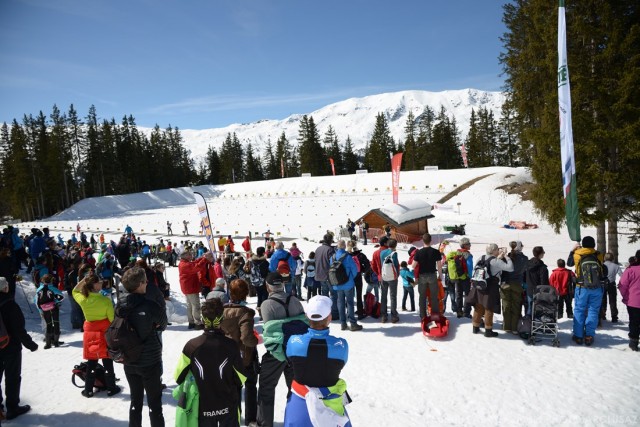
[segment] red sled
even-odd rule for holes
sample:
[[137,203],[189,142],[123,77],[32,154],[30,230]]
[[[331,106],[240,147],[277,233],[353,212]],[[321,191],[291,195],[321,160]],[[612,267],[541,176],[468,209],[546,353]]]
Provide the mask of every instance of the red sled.
[[428,315],[423,319],[421,324],[423,335],[432,338],[440,338],[444,337],[448,335],[449,325],[449,320],[443,315],[436,313],[432,315]]

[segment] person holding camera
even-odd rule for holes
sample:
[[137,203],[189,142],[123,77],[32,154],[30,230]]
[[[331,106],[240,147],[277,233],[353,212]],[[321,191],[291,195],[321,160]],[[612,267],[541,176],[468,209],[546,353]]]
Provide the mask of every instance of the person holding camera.
[[493,331],[493,319],[494,313],[501,313],[500,287],[501,277],[503,271],[509,272],[513,271],[513,263],[510,257],[506,257],[506,248],[499,248],[495,242],[486,246],[486,256],[482,257],[478,264],[482,263],[487,265],[487,271],[489,275],[486,280],[487,285],[485,290],[481,290],[473,285],[467,299],[469,304],[474,305],[474,311],[472,321],[473,329],[473,333],[476,334],[480,332],[480,326],[483,316],[485,327],[485,337],[497,337],[498,333]]

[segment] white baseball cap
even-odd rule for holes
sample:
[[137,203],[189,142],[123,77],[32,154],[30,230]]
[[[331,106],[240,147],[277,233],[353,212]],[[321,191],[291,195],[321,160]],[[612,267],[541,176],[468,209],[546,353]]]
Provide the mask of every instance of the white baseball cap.
[[317,295],[309,299],[305,308],[305,313],[310,320],[316,321],[320,321],[325,319],[331,314],[332,304],[332,300],[328,296]]

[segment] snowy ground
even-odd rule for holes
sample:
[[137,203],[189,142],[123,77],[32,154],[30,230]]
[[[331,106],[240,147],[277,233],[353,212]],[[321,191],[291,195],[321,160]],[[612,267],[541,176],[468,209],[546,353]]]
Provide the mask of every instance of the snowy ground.
[[[354,426],[485,425],[560,425],[565,426],[640,425],[640,408],[637,403],[640,357],[627,349],[628,318],[625,307],[618,301],[621,324],[604,323],[592,348],[570,345],[571,322],[567,318],[560,320],[560,349],[543,342],[532,347],[518,337],[502,334],[495,340],[472,335],[470,321],[449,316],[452,328],[444,340],[423,339],[417,313],[400,313],[399,324],[383,324],[373,319],[365,319],[363,332],[342,332],[335,321],[331,333],[348,338],[351,356],[341,376],[347,381],[353,402],[348,408]],[[332,177],[300,178],[199,188],[205,194],[216,231],[235,236],[238,245],[248,231],[263,232],[268,228],[289,242],[294,240],[305,254],[315,249],[324,231],[345,223],[348,215],[355,220],[372,208],[390,203],[390,173]],[[483,255],[485,243],[494,242],[502,246],[515,239],[523,240],[528,257],[533,246],[543,245],[550,271],[558,258],[565,258],[572,245],[564,229],[559,236],[533,212],[531,204],[494,188],[512,182],[525,182],[531,178],[524,169],[493,168],[451,171],[402,172],[400,201],[419,197],[433,204],[454,188],[478,176],[493,173],[433,211],[435,218],[428,222],[432,234],[441,234],[444,226],[465,223],[475,257]],[[62,312],[63,348],[23,352],[22,404],[30,404],[33,411],[5,424],[29,426],[127,426],[129,393],[121,365],[115,368],[124,392],[108,399],[103,392],[88,400],[70,383],[71,368],[82,360],[82,333],[70,330],[69,307],[65,301]],[[85,200],[54,219],[20,225],[21,230],[49,226],[54,236],[61,232],[66,240],[78,222],[84,230],[104,231],[108,238],[115,238],[128,224],[148,242],[165,236],[166,220],[172,221],[174,233],[180,234],[182,219],[188,219],[192,234],[199,222],[197,210],[187,188],[156,192]],[[164,413],[167,425],[174,425],[175,406],[171,396],[173,370],[184,343],[199,333],[187,330],[184,299],[179,290],[176,268],[167,268],[167,277],[173,288],[171,325],[164,334],[164,380],[169,386],[164,395]],[[24,294],[31,302],[36,288],[24,281],[16,297],[26,316],[28,330],[40,344],[43,338],[38,314],[33,306],[28,307]],[[281,425],[284,413],[286,388],[282,379],[276,394],[276,425]],[[535,230],[518,231],[500,228],[510,220],[523,220],[541,226]],[[621,241],[620,260],[625,260],[638,249]],[[583,229],[583,235],[596,235],[593,229]],[[375,248],[362,246],[369,257]],[[500,330],[501,317],[497,315],[495,330]],[[261,244],[261,239],[253,239],[253,248]],[[406,247],[399,258],[407,260]],[[144,426],[149,425],[145,408]],[[173,236],[173,242],[185,237]],[[203,240],[192,235],[189,240]]]

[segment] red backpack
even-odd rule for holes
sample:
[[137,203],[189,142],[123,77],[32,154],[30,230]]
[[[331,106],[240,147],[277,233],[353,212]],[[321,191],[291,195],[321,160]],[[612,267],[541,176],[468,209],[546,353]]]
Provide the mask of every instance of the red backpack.
[[372,292],[368,292],[365,296],[364,301],[364,310],[366,315],[375,318],[379,318],[381,311],[381,304],[377,301],[375,296]]

